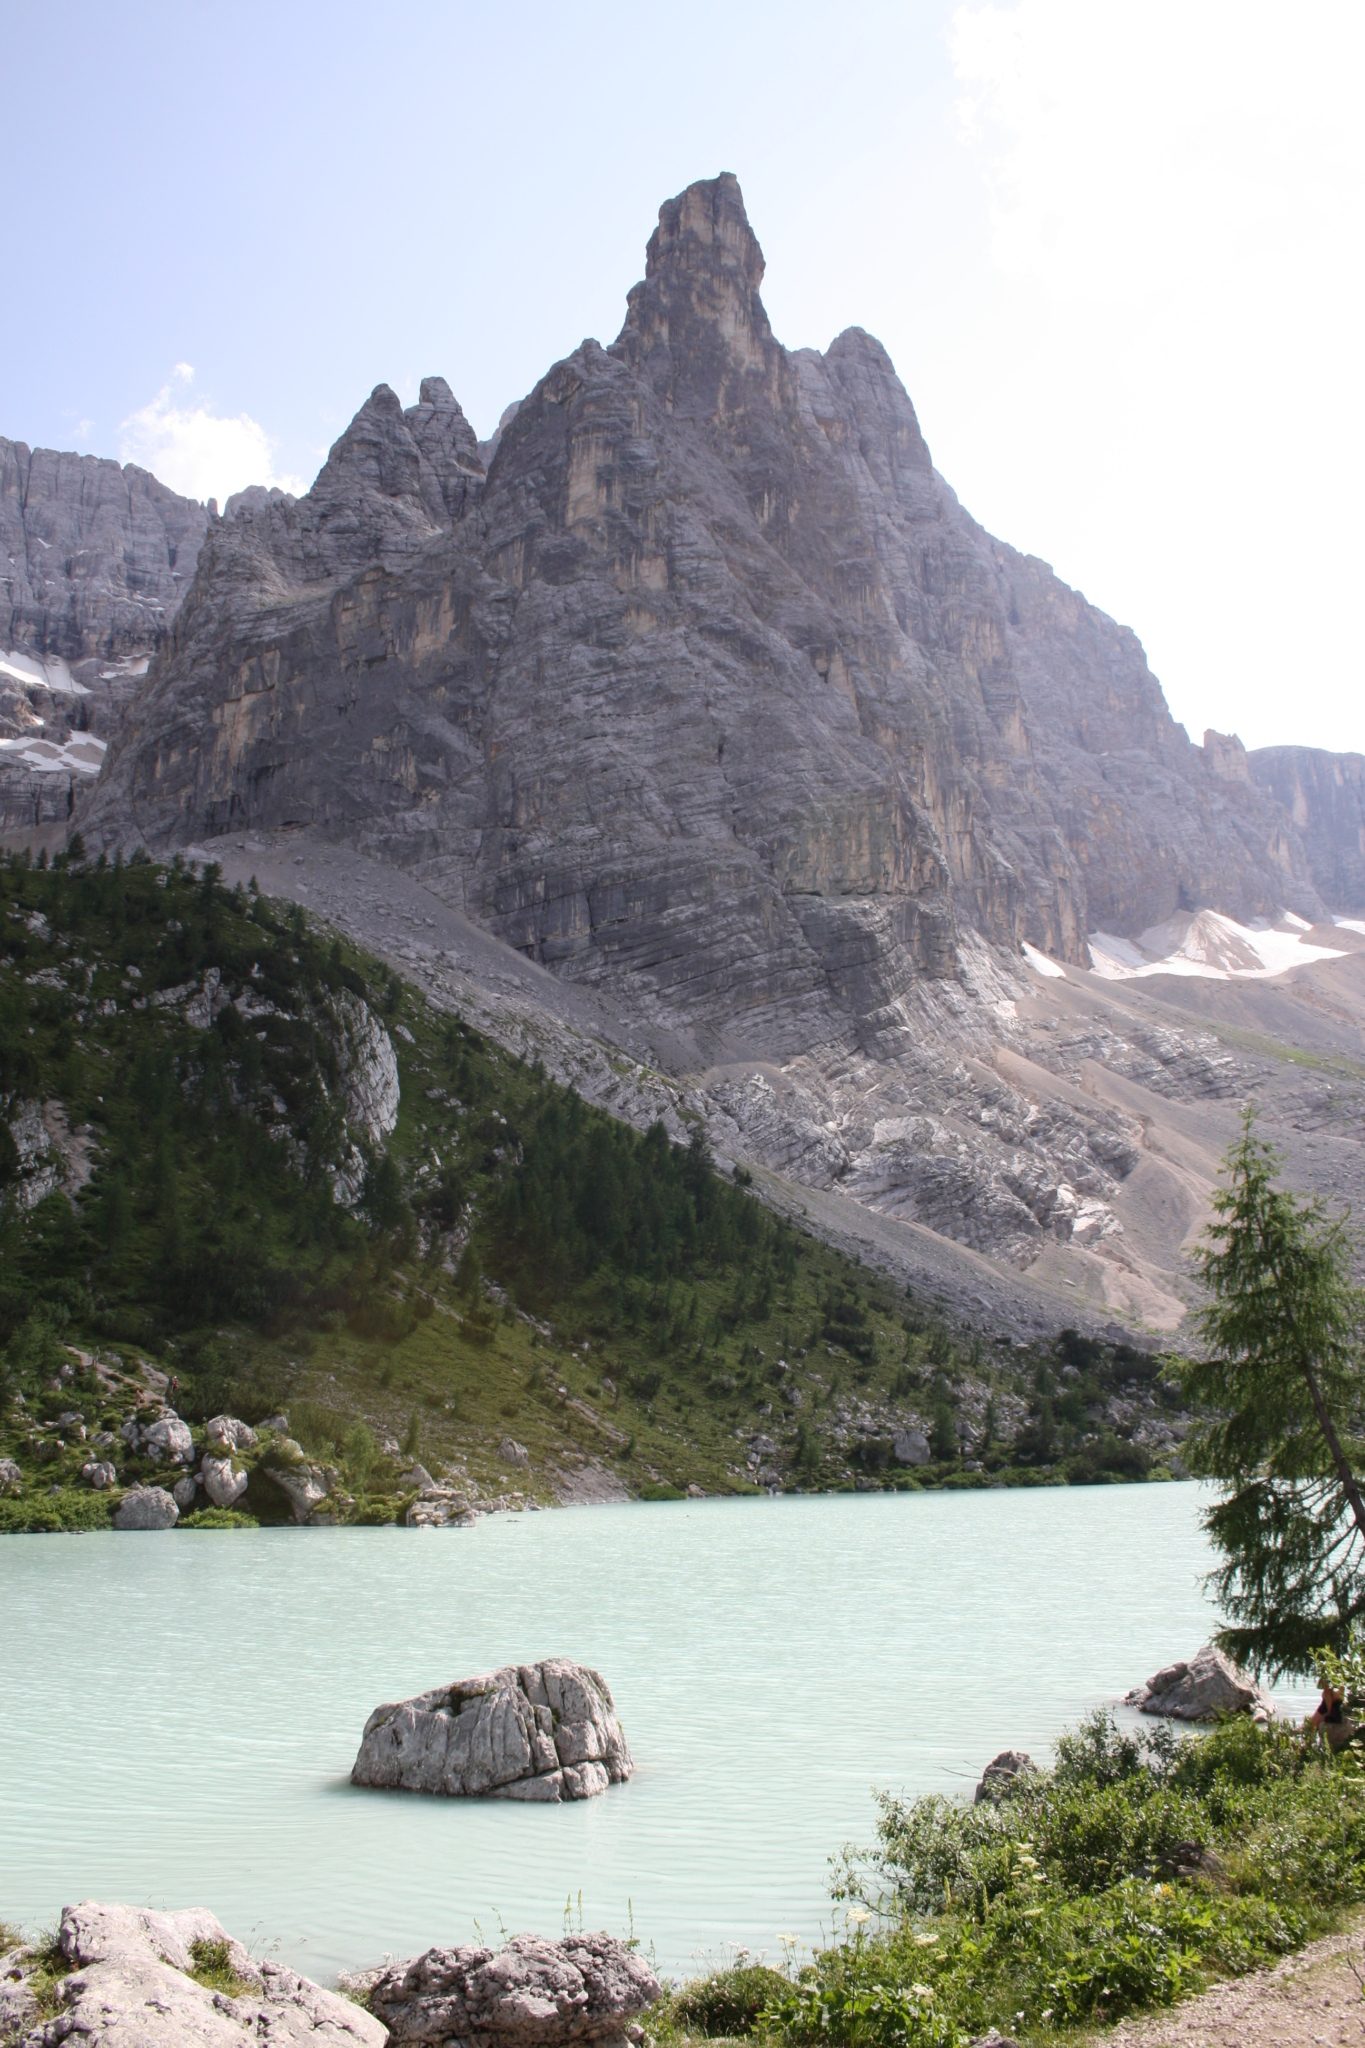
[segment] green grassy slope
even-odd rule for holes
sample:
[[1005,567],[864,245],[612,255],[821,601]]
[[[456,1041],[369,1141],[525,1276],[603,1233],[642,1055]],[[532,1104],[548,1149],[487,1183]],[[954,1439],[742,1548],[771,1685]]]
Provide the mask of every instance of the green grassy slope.
[[[482,1038],[289,908],[182,866],[0,862],[0,1452],[18,1457],[25,1482],[0,1521],[25,1526],[23,1503],[96,1521],[108,1505],[68,1493],[87,1457],[109,1455],[122,1481],[155,1475],[122,1449],[88,1443],[171,1372],[184,1416],[287,1414],[304,1453],[338,1468],[339,1513],[381,1518],[405,1507],[401,1473],[415,1455],[484,1496],[510,1487],[547,1499],[575,1484],[631,1491],[1145,1476],[1154,1460],[1128,1437],[1132,1418],[1165,1412],[1150,1360],[1066,1336],[1051,1353],[1021,1354],[964,1338],[885,1282],[805,1235],[712,1168],[703,1142],[632,1131]],[[367,1132],[355,1082],[376,1023],[398,1063],[397,1124]],[[499,1459],[508,1437],[530,1454],[524,1466]],[[245,1506],[269,1515],[269,1492],[254,1485]],[[902,1462],[917,1432],[925,1462]]]

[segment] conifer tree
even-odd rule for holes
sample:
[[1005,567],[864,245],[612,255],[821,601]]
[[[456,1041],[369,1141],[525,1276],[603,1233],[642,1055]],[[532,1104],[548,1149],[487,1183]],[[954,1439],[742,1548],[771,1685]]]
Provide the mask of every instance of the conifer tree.
[[1343,1224],[1277,1185],[1278,1156],[1257,1134],[1249,1110],[1214,1199],[1215,1217],[1197,1255],[1197,1271],[1208,1299],[1197,1321],[1206,1355],[1180,1366],[1185,1390],[1203,1416],[1186,1445],[1192,1471],[1221,1482],[1225,1491],[1203,1518],[1223,1559],[1210,1580],[1230,1621],[1218,1638],[1230,1653],[1268,1675],[1309,1672],[1317,1646],[1342,1650],[1365,1614],[1365,1501],[1356,1475],[1365,1384],[1360,1367],[1365,1300],[1351,1278],[1351,1249]]

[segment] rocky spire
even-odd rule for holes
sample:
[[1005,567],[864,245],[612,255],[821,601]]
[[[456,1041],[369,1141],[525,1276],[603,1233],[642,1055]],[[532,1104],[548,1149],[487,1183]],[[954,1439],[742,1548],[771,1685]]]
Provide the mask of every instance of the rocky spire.
[[734,380],[752,372],[771,380],[782,358],[759,294],[765,267],[761,249],[748,221],[738,180],[729,172],[694,184],[661,207],[658,225],[647,247],[645,279],[629,292],[626,323],[615,347],[647,375],[675,411],[691,416],[724,412],[735,397]]

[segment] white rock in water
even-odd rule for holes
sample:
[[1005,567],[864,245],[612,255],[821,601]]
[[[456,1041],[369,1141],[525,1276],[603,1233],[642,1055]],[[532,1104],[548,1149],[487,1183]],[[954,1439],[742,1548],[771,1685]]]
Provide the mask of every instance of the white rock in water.
[[[272,1962],[256,1963],[205,1908],[158,1912],[121,1905],[87,1902],[63,1910],[58,1939],[73,1972],[60,1981],[60,2015],[46,2024],[38,2019],[18,2037],[17,2048],[45,2048],[59,2040],[83,2048],[240,2048],[247,2042],[268,2042],[271,2048],[382,2048],[388,2037],[384,2024],[357,2005]],[[222,1945],[243,1989],[234,1997],[207,1988],[193,1979],[197,1944]],[[8,1962],[24,1972],[25,1952],[17,1951]]]
[[114,1513],[113,1526],[120,1530],[160,1530],[172,1528],[179,1518],[179,1509],[171,1493],[160,1487],[136,1487],[126,1493]]
[[1196,1721],[1211,1721],[1225,1714],[1248,1712],[1257,1720],[1271,1719],[1275,1710],[1269,1696],[1236,1664],[1216,1647],[1205,1644],[1189,1662],[1177,1662],[1156,1672],[1146,1685],[1129,1692],[1125,1703],[1147,1714]]
[[482,1796],[549,1802],[593,1796],[629,1777],[634,1766],[607,1685],[598,1673],[565,1659],[548,1659],[532,1666],[506,1667],[376,1709],[367,1722],[351,1776],[355,1784],[460,1796]]
[[658,1979],[637,1950],[603,1933],[585,1933],[556,1940],[520,1935],[496,1952],[479,1946],[429,1950],[417,1958],[388,1966],[368,1981],[368,1998],[374,2012],[389,2026],[392,2043],[497,2043],[499,2048],[575,2048],[582,2042],[624,2043],[639,2032],[628,2023],[661,1995]]

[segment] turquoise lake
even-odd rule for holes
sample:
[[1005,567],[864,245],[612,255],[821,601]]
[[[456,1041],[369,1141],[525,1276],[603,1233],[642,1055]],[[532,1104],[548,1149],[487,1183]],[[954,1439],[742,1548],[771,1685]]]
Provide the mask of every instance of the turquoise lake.
[[[163,1906],[208,1905],[247,1946],[328,1980],[340,1969],[445,1943],[582,1924],[637,1935],[665,1972],[683,1975],[745,1949],[779,1959],[783,1936],[814,1943],[838,1924],[828,1897],[828,1859],[844,1842],[872,1840],[876,1789],[969,1793],[983,1765],[1003,1746],[1045,1755],[1059,1730],[1206,1640],[1214,1618],[1200,1582],[1209,1562],[1194,1485],[785,1498],[586,1508],[488,1518],[470,1531],[335,1530],[10,1537],[0,1542],[0,1917],[38,1928],[80,1896]],[[638,1766],[633,1780],[595,1800],[558,1807],[434,1799],[351,1789],[346,1777],[371,1707],[483,1669],[554,1654],[596,1665],[609,1681]]]

